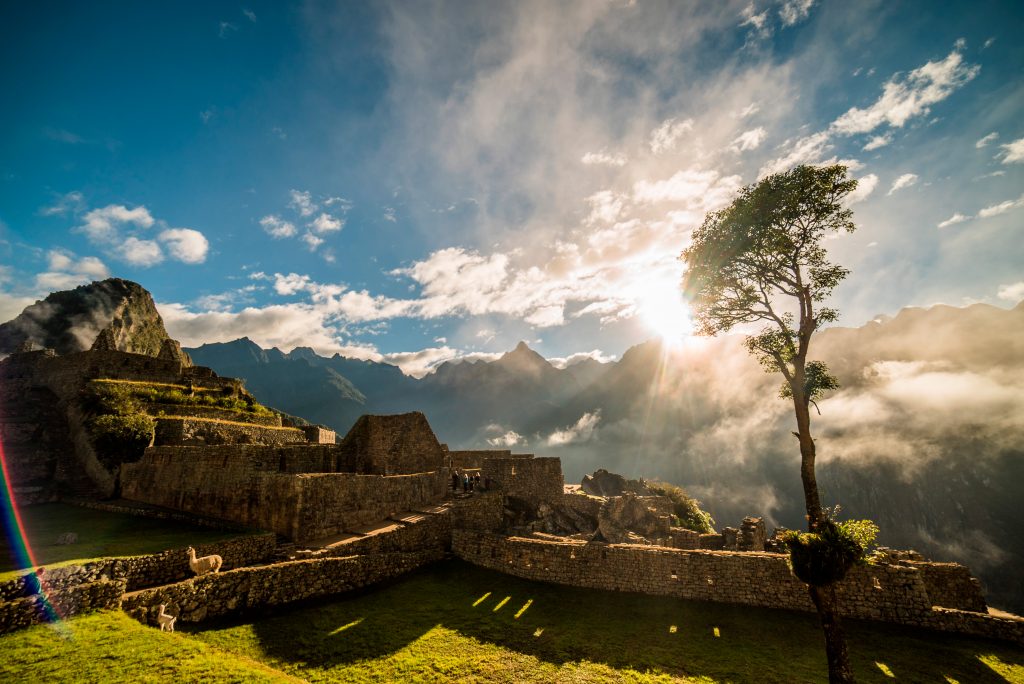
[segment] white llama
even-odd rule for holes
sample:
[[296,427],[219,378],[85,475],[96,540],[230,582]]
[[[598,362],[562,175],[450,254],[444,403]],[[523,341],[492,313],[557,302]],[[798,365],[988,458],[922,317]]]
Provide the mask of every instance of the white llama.
[[160,604],[157,618],[161,631],[173,632],[176,619],[176,617],[165,612],[166,604]]
[[198,558],[196,557],[194,548],[190,546],[187,550],[189,557],[189,565],[191,570],[200,576],[211,572],[218,573],[223,563],[222,557],[218,555],[211,555]]

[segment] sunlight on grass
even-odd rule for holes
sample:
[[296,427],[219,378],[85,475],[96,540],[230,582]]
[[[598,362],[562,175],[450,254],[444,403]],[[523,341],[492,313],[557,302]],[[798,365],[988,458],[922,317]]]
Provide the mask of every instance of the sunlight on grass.
[[677,633],[677,626],[675,625],[670,625],[669,630],[668,630],[670,634],[674,634]]
[[364,618],[359,618],[334,630],[330,634],[332,636],[339,633],[356,626],[363,622]]
[[715,638],[719,638],[720,636],[720,631],[719,627],[715,626],[714,628],[713,626],[713,634]]
[[533,599],[530,599],[515,613],[514,618],[519,619],[527,610],[533,603]]
[[474,602],[473,602],[472,606],[475,607],[477,606],[484,601],[490,596],[492,592],[487,592],[484,594]]
[[511,596],[507,596],[499,602],[492,610],[492,612],[497,612],[507,604],[511,598]]
[[948,675],[944,675],[944,678],[947,683],[948,684],[960,684],[959,680],[953,678]]
[[[64,639],[44,625],[0,636],[0,680],[16,682],[83,681],[121,682],[260,681],[359,682],[592,683],[630,682],[634,684],[745,682],[776,684],[827,682],[820,626],[814,614],[688,601],[619,592],[603,592],[530,582],[448,560],[376,589],[303,605],[196,625],[180,623],[174,635],[142,626],[121,613],[96,614],[67,620],[73,639]],[[1013,645],[850,620],[847,626],[852,664],[859,681],[893,681],[879,667],[882,663],[902,681],[939,682],[1024,682],[1024,650]],[[510,612],[465,611],[464,607],[483,596],[531,596],[530,608],[516,620]],[[726,630],[730,640],[715,638]]]
[[891,670],[886,664],[876,661],[875,664],[880,671],[887,677],[891,678],[895,678],[895,676]]

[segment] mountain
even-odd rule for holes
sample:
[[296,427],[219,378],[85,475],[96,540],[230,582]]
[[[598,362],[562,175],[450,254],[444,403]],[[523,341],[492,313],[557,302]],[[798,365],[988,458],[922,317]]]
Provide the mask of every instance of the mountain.
[[264,350],[246,337],[227,343],[211,343],[187,350],[195,363],[212,368],[221,375],[244,379],[247,388],[258,400],[290,414],[298,416],[312,422],[330,426],[344,433],[359,416],[368,412],[366,396],[348,379],[333,369],[311,361],[304,352],[285,354],[277,349]]
[[0,354],[10,354],[27,342],[65,354],[88,350],[100,334],[109,331],[117,350],[155,356],[159,354],[163,341],[169,338],[151,295],[140,284],[114,277],[65,291],[56,292],[29,306],[14,319],[0,325]]

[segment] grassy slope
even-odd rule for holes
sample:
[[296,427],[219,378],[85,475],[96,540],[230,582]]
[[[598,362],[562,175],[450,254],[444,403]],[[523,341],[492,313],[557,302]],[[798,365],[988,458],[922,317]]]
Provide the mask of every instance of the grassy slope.
[[43,625],[0,637],[0,680],[10,682],[50,681],[127,682],[213,681],[222,682],[287,682],[295,679],[261,664],[227,655],[215,648],[187,636],[160,632],[156,629],[144,627],[123,613],[103,612],[80,617],[55,626]]
[[[136,517],[123,514],[94,510],[63,504],[44,504],[36,506],[23,507],[21,511],[29,542],[38,562],[44,565],[62,564],[73,560],[157,553],[165,550],[216,541],[239,536],[239,533],[200,527],[178,522]],[[10,540],[5,537],[0,540],[0,581],[13,576],[16,565],[11,548]],[[79,542],[71,545],[56,545],[56,540],[63,532],[76,532]]]
[[[314,603],[249,622],[234,621],[187,628],[192,633],[163,634],[118,614],[104,613],[70,620],[71,641],[45,625],[0,637],[0,679],[7,681],[196,681],[272,681],[289,675],[309,681],[632,682],[826,682],[820,632],[812,615],[567,588],[520,580],[455,562],[436,565],[387,587],[327,603]],[[855,669],[860,682],[903,682],[1024,682],[1024,650],[1004,644],[865,623],[848,624]]]

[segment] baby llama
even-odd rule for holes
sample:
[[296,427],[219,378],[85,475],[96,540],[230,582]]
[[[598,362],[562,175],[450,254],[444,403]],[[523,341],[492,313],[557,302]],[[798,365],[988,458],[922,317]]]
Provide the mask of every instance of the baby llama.
[[174,632],[174,624],[177,618],[168,614],[165,612],[166,604],[160,604],[157,618],[161,631],[165,631]]
[[196,558],[194,547],[188,547],[189,563],[191,570],[200,576],[211,572],[215,573],[219,572],[223,562],[222,557],[218,555],[212,555]]

